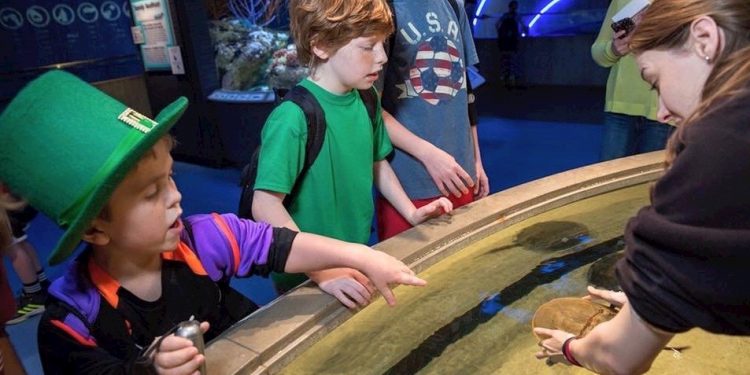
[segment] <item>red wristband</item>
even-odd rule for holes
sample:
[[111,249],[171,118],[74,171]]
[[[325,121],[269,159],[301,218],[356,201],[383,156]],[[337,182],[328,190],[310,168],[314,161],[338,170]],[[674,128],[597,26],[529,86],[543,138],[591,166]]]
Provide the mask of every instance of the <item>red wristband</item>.
[[577,366],[582,367],[580,363],[574,358],[571,351],[570,350],[570,343],[578,337],[572,336],[565,340],[562,346],[562,353],[564,357],[567,361],[573,365]]

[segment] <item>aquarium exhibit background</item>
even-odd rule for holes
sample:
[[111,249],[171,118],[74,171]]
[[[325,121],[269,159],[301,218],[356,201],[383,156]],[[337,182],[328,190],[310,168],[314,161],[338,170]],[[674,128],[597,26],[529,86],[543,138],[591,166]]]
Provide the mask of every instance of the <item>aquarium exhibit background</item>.
[[[206,0],[212,17],[211,34],[215,49],[217,68],[223,90],[237,91],[252,90],[265,86],[287,88],[306,75],[305,68],[299,66],[288,31],[288,18],[287,1],[279,0],[262,1],[258,0]],[[601,0],[542,0],[538,1],[520,1],[518,10],[524,23],[529,26],[528,38],[567,37],[581,35],[593,36],[599,30],[609,2]],[[509,0],[481,0],[463,2],[473,27],[474,35],[481,47],[485,48],[481,40],[496,38],[495,23],[507,9]]]

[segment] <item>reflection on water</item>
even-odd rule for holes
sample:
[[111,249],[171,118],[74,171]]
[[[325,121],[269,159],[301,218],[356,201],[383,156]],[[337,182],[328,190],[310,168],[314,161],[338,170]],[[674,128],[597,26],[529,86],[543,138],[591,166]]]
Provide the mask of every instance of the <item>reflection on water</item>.
[[[627,219],[648,201],[648,184],[616,191],[571,204],[542,214],[494,233],[433,266],[419,275],[430,283],[424,288],[397,288],[398,306],[390,308],[380,298],[319,341],[283,370],[284,373],[369,374],[396,373],[400,374],[517,373],[576,373],[584,370],[558,365],[550,367],[532,357],[538,346],[530,328],[531,317],[539,306],[552,298],[583,295],[591,265],[622,249],[621,235]],[[652,369],[654,373],[688,374],[695,373],[739,373],[750,365],[746,355],[750,351],[747,339],[711,335],[695,330],[676,337],[670,344],[675,347],[690,345],[691,350],[681,354],[664,351],[657,359]],[[603,271],[590,271],[599,277],[605,274],[608,266],[602,265]]]

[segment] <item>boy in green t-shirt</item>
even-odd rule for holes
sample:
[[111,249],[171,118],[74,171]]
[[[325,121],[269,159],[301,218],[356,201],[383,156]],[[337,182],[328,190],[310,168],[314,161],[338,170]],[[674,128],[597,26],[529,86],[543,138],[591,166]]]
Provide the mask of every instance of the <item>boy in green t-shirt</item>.
[[[252,211],[254,219],[272,224],[358,243],[366,243],[369,238],[374,209],[372,194],[373,181],[380,191],[413,225],[452,210],[452,204],[444,198],[417,209],[407,197],[386,158],[393,149],[386,132],[378,102],[374,128],[358,90],[371,89],[387,59],[383,43],[393,30],[391,11],[385,0],[352,1],[348,0],[292,0],[290,4],[290,25],[297,47],[299,59],[311,68],[310,76],[299,84],[311,93],[324,110],[327,127],[321,151],[299,185],[296,197],[288,208],[283,205],[284,197],[290,193],[303,167],[307,137],[306,118],[301,108],[292,102],[284,102],[274,110],[264,126]],[[332,269],[308,274],[323,290],[339,299],[347,308],[367,304],[373,291],[363,274],[351,269]],[[273,278],[278,291],[283,292],[302,282],[305,275],[274,274]]]

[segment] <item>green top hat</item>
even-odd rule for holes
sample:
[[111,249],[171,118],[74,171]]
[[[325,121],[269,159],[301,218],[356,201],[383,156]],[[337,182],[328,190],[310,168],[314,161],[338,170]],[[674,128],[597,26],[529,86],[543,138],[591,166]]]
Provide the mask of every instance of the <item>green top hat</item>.
[[155,121],[140,114],[73,75],[62,71],[52,71],[42,75],[28,84],[12,101],[0,116],[0,180],[6,183],[12,191],[57,222],[66,231],[49,257],[49,264],[58,264],[73,252],[93,219],[98,215],[116,187],[146,151],[150,149],[174,124],[187,107],[187,98],[180,97],[158,114]]

